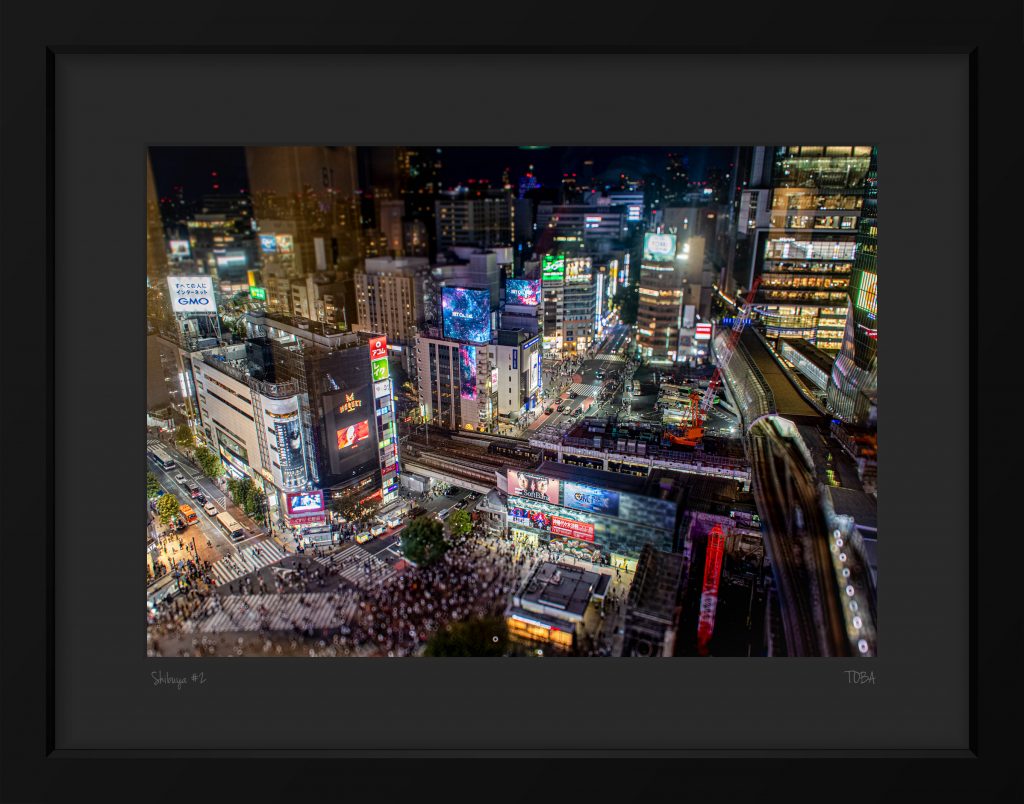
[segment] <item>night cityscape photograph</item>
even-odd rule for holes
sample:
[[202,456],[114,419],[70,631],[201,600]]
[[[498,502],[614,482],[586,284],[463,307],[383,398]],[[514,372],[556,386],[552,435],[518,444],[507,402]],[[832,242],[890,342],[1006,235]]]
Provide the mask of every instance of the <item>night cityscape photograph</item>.
[[877,657],[877,147],[852,145],[396,147],[330,146],[149,147],[147,155],[146,629],[149,657]]

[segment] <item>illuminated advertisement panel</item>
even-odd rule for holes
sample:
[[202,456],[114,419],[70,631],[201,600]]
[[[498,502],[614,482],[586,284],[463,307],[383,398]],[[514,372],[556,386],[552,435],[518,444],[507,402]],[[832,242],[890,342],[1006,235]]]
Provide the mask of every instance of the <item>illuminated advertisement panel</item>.
[[298,515],[310,515],[323,512],[325,509],[324,496],[322,491],[290,493],[286,495],[286,509],[289,516]]
[[264,253],[275,253],[277,250],[277,245],[276,236],[273,234],[260,234],[259,236],[261,251]]
[[368,420],[363,420],[345,428],[338,430],[336,434],[337,438],[337,449],[341,450],[354,447],[369,437]]
[[565,263],[565,257],[562,255],[545,255],[542,259],[542,280],[546,282],[550,281],[555,282],[560,282],[564,279]]
[[276,248],[278,252],[287,254],[293,252],[293,236],[289,234],[279,234],[275,236]]
[[557,535],[590,542],[594,542],[595,530],[593,524],[564,518],[557,516],[551,516],[551,533]]
[[863,272],[861,275],[856,304],[857,307],[873,316],[877,316],[877,275],[869,272]]
[[646,233],[644,237],[643,259],[651,261],[669,261],[674,260],[676,251],[676,235],[668,234]]
[[246,252],[240,249],[225,250],[222,254],[216,254],[216,261],[218,268],[224,268],[241,267],[248,264],[248,258]]
[[377,336],[369,340],[370,358],[373,359],[386,358],[388,349],[386,337],[382,336]]
[[540,280],[508,279],[506,283],[506,304],[533,306],[538,306],[540,301]]
[[490,316],[490,294],[488,290],[453,287],[443,287],[442,292],[442,315],[444,336],[453,340],[477,343],[487,343],[491,339]]
[[460,345],[459,350],[460,374],[460,395],[462,399],[477,400],[477,375],[476,346]]
[[391,393],[391,384],[389,378],[375,383],[374,384],[374,397],[378,399],[387,396]]
[[173,312],[205,312],[216,313],[216,307],[211,276],[202,275],[198,276],[171,276],[167,278]]
[[380,358],[371,361],[372,378],[375,383],[389,378],[389,366],[387,358]]
[[712,323],[698,323],[696,325],[694,338],[697,340],[710,340],[712,336]]
[[508,491],[509,496],[518,496],[544,500],[556,505],[559,504],[559,497],[560,485],[559,481],[519,470],[507,469]]
[[170,256],[175,259],[188,258],[191,253],[189,240],[182,240],[176,239],[169,241]]
[[563,498],[565,506],[578,510],[609,516],[618,516],[619,510],[619,493],[575,482],[565,481]]
[[552,519],[551,515],[543,512],[521,507],[513,507],[508,510],[508,517],[516,524],[542,530],[550,530]]
[[565,280],[568,282],[586,282],[590,281],[592,273],[592,259],[588,257],[583,258],[575,258],[567,259],[565,263]]
[[266,299],[266,288],[255,286],[250,286],[249,293],[251,299],[265,301]]

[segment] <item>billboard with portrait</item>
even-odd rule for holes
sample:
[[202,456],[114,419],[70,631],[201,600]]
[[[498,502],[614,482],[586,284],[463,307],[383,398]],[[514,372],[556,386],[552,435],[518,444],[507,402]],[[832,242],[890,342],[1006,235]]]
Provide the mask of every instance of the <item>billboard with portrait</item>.
[[272,234],[260,234],[259,237],[261,251],[264,253],[277,253],[277,248],[276,235]]
[[325,507],[323,490],[291,493],[286,495],[286,508],[288,516],[305,516],[324,512]]
[[519,496],[542,500],[558,505],[559,499],[560,484],[558,480],[515,469],[507,469],[508,492],[509,496]]
[[646,233],[644,237],[643,254],[643,259],[649,261],[669,261],[674,260],[676,253],[676,235],[660,233]]
[[460,395],[462,399],[477,400],[477,347],[462,344],[459,348],[460,376]]
[[173,312],[180,313],[198,312],[203,313],[217,313],[212,278],[206,274],[198,276],[171,276],[167,277],[171,303]]
[[540,302],[540,280],[508,279],[506,283],[506,304],[530,306],[538,306]]
[[474,343],[487,343],[491,340],[490,313],[490,294],[488,290],[457,287],[443,287],[442,292],[442,311],[443,333],[446,338],[458,341],[466,341]]
[[337,444],[337,449],[340,451],[353,448],[362,442],[369,438],[369,431],[368,420],[362,420],[355,423],[337,430],[336,432]]
[[277,252],[284,254],[289,254],[293,252],[293,236],[290,234],[275,234],[276,248]]
[[619,493],[571,481],[565,481],[564,486],[563,503],[566,507],[607,516],[619,516]]
[[520,506],[514,506],[508,509],[508,517],[515,524],[540,530],[550,530],[552,518],[552,516],[544,512]]

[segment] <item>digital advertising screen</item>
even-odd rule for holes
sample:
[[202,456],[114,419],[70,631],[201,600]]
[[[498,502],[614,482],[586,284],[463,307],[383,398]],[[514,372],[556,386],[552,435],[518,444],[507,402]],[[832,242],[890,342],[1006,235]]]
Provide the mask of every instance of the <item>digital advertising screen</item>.
[[551,515],[543,512],[521,507],[513,507],[508,512],[509,518],[516,524],[541,530],[550,530],[552,519]]
[[589,256],[584,258],[570,258],[565,261],[565,281],[570,282],[587,282],[591,281],[592,271],[592,260]]
[[540,302],[540,280],[510,279],[506,283],[506,304],[533,306],[538,306]]
[[477,400],[477,351],[475,346],[460,345],[459,350],[460,372],[460,395],[462,399]]
[[542,259],[541,267],[542,269],[542,281],[560,282],[564,280],[565,266],[565,259],[564,255],[545,255]]
[[609,516],[618,516],[619,510],[619,492],[610,491],[571,481],[565,481],[563,499],[565,506],[578,510]]
[[491,339],[490,316],[490,294],[488,290],[456,287],[443,287],[442,292],[442,315],[444,336],[453,340],[477,343],[487,343]]
[[389,379],[385,379],[374,383],[374,397],[378,399],[387,396],[391,393],[391,384]]
[[251,299],[255,300],[266,301],[266,289],[258,286],[250,286],[249,293]]
[[589,542],[593,542],[595,537],[595,529],[593,524],[569,519],[558,516],[552,516],[550,529],[553,534],[566,537]]
[[560,481],[518,470],[507,469],[508,491],[509,496],[518,496],[544,500],[556,505],[559,503]]
[[277,244],[276,235],[272,234],[260,234],[259,237],[261,251],[264,253],[277,253]]
[[373,381],[378,382],[389,378],[389,366],[387,358],[379,358],[371,361],[371,368]]
[[280,234],[275,235],[276,249],[279,253],[287,254],[293,252],[293,236],[290,234]]
[[190,244],[189,240],[176,239],[169,241],[169,246],[171,257],[177,259],[188,258],[191,253]]
[[248,258],[246,252],[240,249],[232,249],[216,255],[216,261],[218,268],[239,268],[248,265]]
[[337,442],[337,447],[339,451],[351,448],[355,446],[369,437],[369,433],[368,420],[363,420],[336,431]]
[[286,495],[286,502],[287,512],[289,516],[298,515],[309,515],[323,512],[325,509],[324,496],[323,491],[318,491],[290,493]]
[[673,261],[676,253],[676,235],[672,234],[646,233],[644,237],[643,254],[643,259],[651,261]]
[[872,316],[877,316],[877,275],[866,271],[861,273],[860,281],[857,296],[856,306],[867,313]]
[[172,310],[180,313],[197,312],[217,313],[213,289],[212,278],[206,275],[198,276],[169,276],[167,279],[170,295]]

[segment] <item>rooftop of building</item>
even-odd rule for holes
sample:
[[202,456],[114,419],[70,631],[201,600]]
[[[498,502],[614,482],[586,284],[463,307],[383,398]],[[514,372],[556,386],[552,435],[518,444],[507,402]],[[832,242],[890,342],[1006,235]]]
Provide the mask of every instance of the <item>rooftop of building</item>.
[[[819,420],[823,418],[823,414],[807,401],[800,393],[777,360],[772,354],[761,335],[751,327],[747,327],[741,335],[738,348],[748,357],[771,392],[774,401],[775,413],[796,420]],[[735,370],[735,355],[730,363],[729,370]]]
[[802,356],[820,370],[827,374],[831,373],[833,362],[833,358],[803,338],[783,338],[783,342],[790,346]]
[[627,606],[632,613],[640,613],[668,624],[672,622],[679,599],[679,595],[683,579],[685,560],[683,555],[676,553],[669,553],[657,550],[650,545],[645,544],[629,592]]
[[537,566],[515,595],[515,604],[527,610],[540,610],[549,614],[564,615],[576,620],[581,619],[590,602],[592,596],[604,594],[609,585],[611,576],[562,563],[544,562]]

